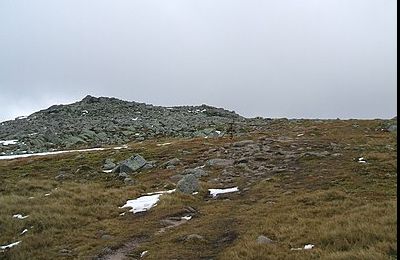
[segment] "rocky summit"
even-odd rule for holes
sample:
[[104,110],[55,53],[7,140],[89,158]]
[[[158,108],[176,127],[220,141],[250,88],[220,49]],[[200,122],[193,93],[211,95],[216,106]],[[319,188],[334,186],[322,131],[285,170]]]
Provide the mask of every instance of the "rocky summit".
[[19,117],[14,120],[2,122],[0,126],[0,149],[0,155],[31,153],[82,147],[96,147],[109,144],[120,144],[132,141],[142,141],[147,139],[163,137],[212,137],[225,135],[233,121],[237,125],[246,124],[249,120],[231,111],[206,105],[196,106],[186,106],[164,107],[141,103],[120,100],[115,98],[101,97],[95,97],[88,95],[80,101],[65,105],[55,105],[43,110],[34,113],[26,117]]

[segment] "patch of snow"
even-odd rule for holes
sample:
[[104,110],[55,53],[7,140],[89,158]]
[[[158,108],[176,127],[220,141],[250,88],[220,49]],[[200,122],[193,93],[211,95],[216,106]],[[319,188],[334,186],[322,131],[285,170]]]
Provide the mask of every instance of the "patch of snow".
[[135,136],[140,136],[140,133],[135,133]]
[[115,147],[113,148],[114,150],[127,149],[128,147],[128,145],[124,145],[119,147]]
[[196,195],[200,192],[193,192],[192,195]]
[[86,110],[83,110],[82,113],[84,115],[90,113]]
[[18,140],[14,139],[12,140],[7,140],[1,141],[0,139],[0,144],[6,146],[10,145],[14,145],[17,144]]
[[127,200],[126,204],[119,208],[125,208],[129,207],[133,208],[128,212],[133,212],[134,214],[140,212],[144,212],[150,209],[155,206],[159,200],[160,195],[162,194],[155,194],[157,195],[153,195],[143,196],[133,200]]
[[13,159],[30,157],[35,156],[41,156],[54,155],[66,153],[83,152],[98,151],[102,151],[107,149],[105,148],[90,148],[92,149],[73,150],[56,151],[39,153],[25,154],[14,155],[4,156],[0,156],[0,160],[8,160]]
[[48,193],[44,194],[44,196],[50,196],[51,194],[52,193]]
[[112,168],[111,170],[103,170],[104,173],[111,173],[112,172]]
[[176,189],[171,189],[173,190],[161,191],[150,193],[145,194],[147,195],[162,194],[170,194],[176,191]]
[[21,214],[17,214],[13,215],[13,218],[22,219],[24,219],[30,216],[28,215],[24,216]]
[[168,143],[157,144],[157,146],[164,146],[172,144],[173,143],[170,143],[166,142]]
[[221,133],[221,131],[217,130],[215,131],[219,136]]
[[291,248],[290,250],[294,251],[305,250],[310,250],[314,248],[316,246],[312,244],[307,244],[302,248]]
[[131,119],[134,121],[136,121],[140,118],[136,117]]
[[141,258],[145,256],[148,252],[147,250],[145,251],[143,251],[140,255]]
[[304,250],[309,250],[315,247],[316,246],[312,244],[308,244],[304,246]]
[[30,133],[32,134],[28,134],[28,136],[31,136],[39,134],[37,133]]
[[187,220],[187,221],[192,219],[192,216],[184,216],[180,218],[183,220]]
[[360,163],[365,163],[368,162],[364,159],[366,158],[360,157],[358,159],[359,164]]
[[127,213],[125,212],[121,213],[118,215],[123,216]]
[[19,116],[14,119],[17,120],[25,119],[29,116]]
[[195,169],[201,169],[205,167],[207,165],[203,165],[195,167]]
[[304,133],[301,133],[296,136],[298,137],[304,136]]
[[209,189],[210,194],[214,197],[215,197],[220,194],[235,192],[238,192],[239,191],[238,187],[232,187],[234,188],[218,189]]
[[173,193],[176,189],[173,190],[156,192],[152,193],[149,193],[146,195],[133,200],[128,200],[125,205],[119,208],[125,208],[129,207],[133,208],[128,212],[133,212],[134,214],[140,212],[144,212],[148,210],[157,205],[157,201],[158,202],[161,195]]
[[19,244],[20,242],[21,244],[21,241],[17,241],[17,242],[12,243],[8,245],[0,246],[0,250],[3,250],[11,248]]
[[24,233],[28,232],[28,229],[24,229],[20,234],[21,235],[26,234]]

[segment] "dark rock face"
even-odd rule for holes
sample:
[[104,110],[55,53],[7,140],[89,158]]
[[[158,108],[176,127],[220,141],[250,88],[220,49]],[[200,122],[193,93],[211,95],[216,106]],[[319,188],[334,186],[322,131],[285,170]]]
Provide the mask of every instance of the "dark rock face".
[[163,137],[215,137],[223,135],[230,122],[234,121],[238,124],[245,123],[246,119],[231,111],[206,105],[196,106],[162,107],[141,103],[124,101],[114,98],[86,96],[83,100],[72,104],[64,105],[53,105],[47,109],[36,112],[26,117],[21,117],[13,120],[0,123],[0,140],[19,140],[14,144],[6,145],[0,144],[0,155],[39,152],[69,148],[86,147],[94,147],[109,144],[121,144],[131,141]]

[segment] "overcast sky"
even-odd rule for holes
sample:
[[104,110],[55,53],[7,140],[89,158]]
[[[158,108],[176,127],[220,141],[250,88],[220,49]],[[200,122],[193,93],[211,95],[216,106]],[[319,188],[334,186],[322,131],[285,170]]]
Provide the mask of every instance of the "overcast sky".
[[111,96],[123,99],[160,105],[207,104],[232,110],[246,116],[305,118],[390,118],[396,115],[397,51],[397,0],[167,0],[8,0],[0,0],[0,122],[56,104],[74,102],[89,94],[97,96]]

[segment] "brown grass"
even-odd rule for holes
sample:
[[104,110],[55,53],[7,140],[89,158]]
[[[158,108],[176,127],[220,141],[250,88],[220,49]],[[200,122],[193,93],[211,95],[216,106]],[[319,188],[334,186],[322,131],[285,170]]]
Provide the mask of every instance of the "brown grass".
[[[196,196],[179,194],[164,195],[158,205],[147,213],[119,215],[123,210],[118,208],[128,199],[136,198],[142,194],[171,187],[170,177],[185,168],[201,165],[208,159],[210,149],[229,145],[232,141],[228,138],[208,139],[170,139],[131,144],[128,150],[115,150],[6,161],[0,161],[0,245],[22,240],[21,244],[0,254],[1,259],[90,259],[101,254],[104,248],[114,249],[131,240],[140,238],[141,244],[130,253],[131,257],[138,257],[143,250],[149,251],[145,259],[388,259],[397,259],[397,216],[396,212],[397,194],[397,147],[396,134],[375,131],[382,121],[335,120],[318,122],[307,120],[295,123],[283,120],[274,122],[238,138],[243,139],[265,137],[279,140],[280,148],[303,147],[306,152],[309,146],[312,151],[322,151],[330,147],[333,153],[342,153],[336,157],[304,157],[292,163],[298,168],[295,172],[281,172],[258,179],[245,191],[215,199],[207,197],[207,188],[215,187],[209,180],[221,174],[221,169],[209,170],[210,176],[202,179],[202,191]],[[176,170],[152,169],[135,175],[137,184],[130,186],[100,170],[104,158],[124,159],[134,153],[139,153],[149,160],[156,160],[160,163],[178,156],[183,163]],[[160,220],[180,213],[187,205],[197,209],[198,213],[187,223],[160,234],[154,234],[162,227]],[[276,242],[259,246],[255,241],[259,235],[265,235]],[[190,242],[185,240],[189,234],[198,234],[204,237],[203,241]],[[313,250],[290,251],[310,243],[316,245]],[[246,183],[244,177],[236,177],[234,183],[242,189]],[[63,181],[53,179],[61,172],[69,174],[69,178]],[[359,164],[355,160],[360,155],[368,160],[368,164]],[[30,216],[26,219],[18,220],[11,217],[18,213]],[[18,235],[25,227],[30,230],[24,235]],[[173,142],[168,146],[156,146],[164,142]],[[301,138],[296,136],[300,133],[305,133]],[[278,164],[280,159],[271,162]]]

